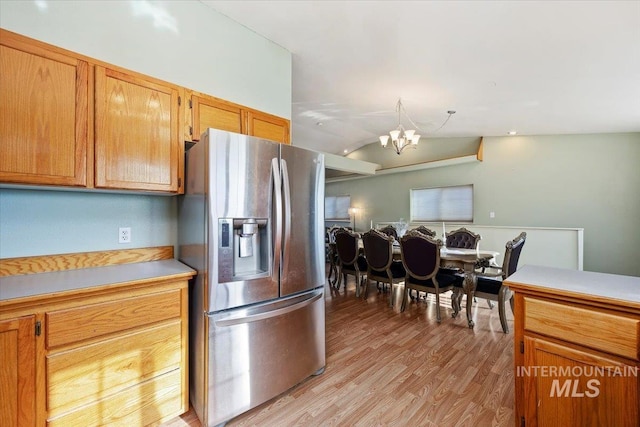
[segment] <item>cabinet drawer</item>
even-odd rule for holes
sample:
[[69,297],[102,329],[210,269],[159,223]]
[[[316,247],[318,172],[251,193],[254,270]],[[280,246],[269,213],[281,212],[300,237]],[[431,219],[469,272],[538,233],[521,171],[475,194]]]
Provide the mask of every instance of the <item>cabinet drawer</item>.
[[639,360],[640,342],[640,318],[602,312],[595,309],[591,309],[545,301],[534,298],[524,297],[524,330],[535,332],[559,339],[635,360]]
[[51,312],[46,313],[46,337],[47,347],[50,348],[101,336],[142,326],[181,316],[181,293],[179,289],[170,291],[135,297]]
[[93,402],[78,409],[47,420],[47,425],[53,427],[63,427],[76,426],[80,427],[99,426],[145,426],[151,424],[158,424],[183,413],[187,411],[181,391],[181,371],[177,369],[133,387],[129,387],[121,392]]
[[181,345],[182,321],[176,320],[170,323],[152,327],[119,337],[80,347],[48,356],[46,365],[47,379],[47,405],[50,415],[97,400],[102,397],[112,395],[126,388],[180,367],[182,358]]

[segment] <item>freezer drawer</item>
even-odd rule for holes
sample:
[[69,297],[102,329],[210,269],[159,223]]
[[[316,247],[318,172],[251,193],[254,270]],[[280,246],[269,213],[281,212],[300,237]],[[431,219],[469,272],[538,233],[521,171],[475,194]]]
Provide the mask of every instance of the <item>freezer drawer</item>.
[[205,425],[215,426],[261,404],[287,390],[325,367],[325,317],[323,289],[317,290],[257,307],[236,310],[208,317],[209,329],[208,399]]

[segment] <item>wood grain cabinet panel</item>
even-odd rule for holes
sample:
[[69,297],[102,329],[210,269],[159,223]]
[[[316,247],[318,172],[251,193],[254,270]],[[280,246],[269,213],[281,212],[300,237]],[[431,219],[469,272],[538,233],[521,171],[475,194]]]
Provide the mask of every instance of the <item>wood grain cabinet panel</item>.
[[0,321],[0,426],[30,427],[36,424],[36,410],[35,406],[36,394],[36,369],[35,330],[35,316],[26,316],[18,318]]
[[[162,325],[148,328],[89,345],[79,347],[68,351],[56,352],[47,357],[46,369],[48,382],[48,408],[50,416],[64,412],[71,407],[84,405],[120,391],[154,377],[180,368],[181,356],[181,321],[175,320]],[[82,390],[82,393],[69,393],[69,390]]]
[[536,339],[525,337],[525,368],[545,367],[557,369],[558,373],[538,371],[537,375],[531,375],[528,399],[528,405],[525,410],[526,418],[531,421],[525,425],[552,426],[601,426],[634,427],[638,425],[638,408],[640,383],[636,375],[636,367],[611,358],[603,357],[549,342],[543,339]]
[[48,349],[106,335],[141,327],[165,320],[180,317],[181,311],[181,298],[179,289],[165,292],[123,299],[97,304],[93,304],[61,310],[46,313],[46,339]]
[[[524,297],[524,309],[526,314],[524,326],[525,330],[535,332],[617,355],[632,359],[639,360],[640,340],[640,319],[619,314],[613,314],[594,309],[589,309],[530,298]],[[561,323],[557,319],[562,319]]]
[[95,73],[95,181],[97,188],[140,189],[145,190],[174,192],[178,190],[178,165],[181,143],[179,136],[179,88],[150,78],[146,79],[106,68],[97,66]]
[[191,99],[193,122],[192,141],[199,141],[202,133],[208,128],[213,128],[238,133],[246,133],[246,127],[243,113],[240,107],[238,106],[213,97],[204,95],[193,95]]
[[186,411],[184,407],[180,392],[181,388],[181,376],[179,370],[175,370],[144,382],[138,386],[128,388],[119,393],[105,397],[99,400],[47,420],[47,426],[52,427],[129,426],[139,426],[156,425]]
[[89,121],[88,63],[56,51],[45,49],[39,44],[30,44],[12,33],[2,30],[0,34],[0,123],[0,181],[14,183],[77,186],[87,186],[87,152]]
[[202,134],[208,127],[257,137],[288,144],[290,140],[290,125],[289,120],[262,112],[254,110],[223,100],[204,94],[199,93],[191,95],[191,114],[192,128],[190,137],[194,141],[199,141]]
[[289,128],[290,128],[288,120],[275,116],[252,110],[247,112],[248,128],[248,134],[254,136],[282,143],[289,144],[290,142]]

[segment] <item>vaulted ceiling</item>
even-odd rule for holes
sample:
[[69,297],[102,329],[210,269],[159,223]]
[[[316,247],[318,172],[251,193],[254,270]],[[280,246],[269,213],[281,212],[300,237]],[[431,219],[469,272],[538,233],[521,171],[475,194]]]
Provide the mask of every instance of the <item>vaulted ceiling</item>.
[[[379,136],[398,126],[396,103],[401,97],[408,116],[401,119],[406,128],[416,128],[425,137],[461,137],[500,136],[516,130],[520,135],[624,132],[640,131],[640,1],[231,1],[201,0],[207,5],[289,50],[293,57],[292,120],[293,144],[338,154],[378,141]],[[438,129],[447,118],[447,110],[457,111],[443,128]]]

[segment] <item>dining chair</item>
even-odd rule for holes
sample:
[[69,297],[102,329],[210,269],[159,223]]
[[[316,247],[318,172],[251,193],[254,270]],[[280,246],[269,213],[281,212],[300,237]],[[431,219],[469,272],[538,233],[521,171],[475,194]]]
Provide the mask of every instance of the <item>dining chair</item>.
[[345,292],[347,287],[347,275],[354,275],[356,283],[356,297],[360,297],[360,289],[364,282],[367,270],[367,263],[365,258],[360,252],[358,242],[360,235],[343,228],[339,228],[335,233],[335,241],[339,268],[335,288],[339,291],[342,279],[344,279]]
[[472,249],[476,249],[480,240],[481,240],[481,236],[463,227],[446,233],[446,248]]
[[436,231],[434,231],[430,229],[423,225],[417,227],[410,231],[417,231],[427,236],[434,238],[436,238]]
[[[477,283],[474,296],[484,298],[491,301],[497,301],[499,310],[499,315],[502,328],[505,334],[509,332],[506,316],[506,300],[510,302],[511,309],[513,314],[513,294],[503,281],[516,271],[520,255],[526,240],[526,232],[522,232],[515,238],[506,243],[502,267],[496,267],[492,266],[483,268],[482,271],[476,273]],[[458,304],[459,307],[462,293],[460,293]],[[462,285],[456,283],[457,287]]]
[[398,233],[396,229],[393,225],[388,225],[379,230],[379,231],[387,235],[393,236],[395,238],[394,239],[398,240]]
[[[463,227],[446,233],[446,248],[467,249],[476,249],[481,238],[481,236]],[[444,265],[440,270],[440,273],[454,275],[462,273],[462,270],[456,267],[448,266]]]
[[[417,231],[412,230],[403,236],[400,240],[402,262],[406,271],[405,286],[401,310],[405,310],[410,290],[428,293],[434,293],[436,297],[436,312],[437,322],[441,323],[440,302],[440,293],[454,290],[454,284],[458,279],[452,275],[439,273],[440,259],[440,250],[442,246],[442,241],[431,238]],[[451,302],[455,315],[459,311],[457,298],[452,297]]]
[[[370,281],[375,280],[378,285],[380,282],[389,284],[391,292],[393,291],[393,284],[404,282],[406,273],[401,261],[394,261],[393,256],[393,246],[394,238],[375,229],[372,229],[362,235],[364,250],[364,255],[368,264],[365,286],[364,299],[368,299],[368,294]],[[391,304],[393,294],[391,293],[389,300]]]

